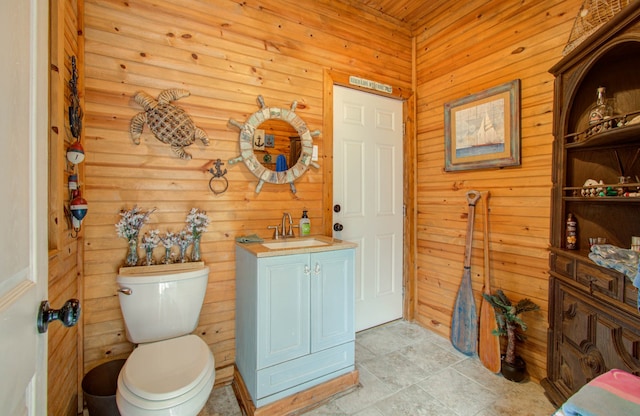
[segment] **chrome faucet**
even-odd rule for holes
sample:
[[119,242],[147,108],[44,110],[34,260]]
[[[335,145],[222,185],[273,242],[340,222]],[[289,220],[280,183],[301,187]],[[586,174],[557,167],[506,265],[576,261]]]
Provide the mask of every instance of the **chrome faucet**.
[[[290,214],[286,212],[283,213],[281,229],[282,237],[286,239],[286,238],[291,237],[295,237],[293,230],[293,222]],[[288,221],[289,226],[288,228],[288,232],[286,227],[287,219]]]

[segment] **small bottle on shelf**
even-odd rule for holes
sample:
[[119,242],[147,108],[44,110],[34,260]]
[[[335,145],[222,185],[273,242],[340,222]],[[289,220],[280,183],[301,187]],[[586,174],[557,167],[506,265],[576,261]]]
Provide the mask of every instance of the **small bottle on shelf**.
[[593,125],[610,118],[613,114],[613,109],[609,101],[606,97],[606,88],[602,86],[597,88],[596,99],[596,103],[591,109],[589,115],[589,124]]
[[572,213],[569,213],[567,217],[566,223],[565,242],[565,248],[569,250],[574,250],[578,249],[577,240],[577,223],[575,218]]
[[302,218],[300,220],[300,225],[299,223],[300,231],[300,235],[303,236],[309,236],[310,234],[311,228],[310,219],[308,218],[307,211],[303,210]]

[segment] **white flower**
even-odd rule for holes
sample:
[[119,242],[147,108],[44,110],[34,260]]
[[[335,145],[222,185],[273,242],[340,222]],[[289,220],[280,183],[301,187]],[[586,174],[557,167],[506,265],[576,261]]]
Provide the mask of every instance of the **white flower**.
[[159,231],[157,230],[152,230],[148,233],[147,233],[142,237],[141,246],[145,251],[152,251],[156,247],[157,247],[160,242]]
[[193,238],[198,238],[203,232],[207,231],[207,228],[210,222],[210,220],[204,211],[200,211],[200,210],[196,208],[192,208],[186,218],[186,222],[188,225],[189,229],[193,235]]
[[165,248],[168,249],[172,247],[173,245],[177,244],[177,240],[178,236],[176,234],[169,232],[167,232],[164,236],[160,237],[160,241]]
[[192,235],[188,230],[184,229],[185,230],[180,231],[178,235],[176,236],[177,240],[177,244],[183,249],[189,246],[193,240],[193,236]]
[[130,241],[136,239],[143,225],[148,222],[150,214],[154,212],[155,208],[147,212],[142,211],[135,205],[134,208],[130,210],[123,210],[119,213],[121,217],[120,221],[115,226],[117,234],[120,238],[125,238]]

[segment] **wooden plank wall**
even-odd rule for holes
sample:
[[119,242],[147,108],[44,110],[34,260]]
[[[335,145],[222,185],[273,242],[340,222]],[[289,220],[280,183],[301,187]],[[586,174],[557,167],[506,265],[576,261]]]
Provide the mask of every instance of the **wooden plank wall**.
[[[117,237],[114,227],[120,210],[136,205],[144,209],[157,208],[145,230],[180,231],[187,213],[193,206],[208,212],[212,222],[202,241],[203,259],[212,269],[197,333],[205,339],[214,352],[217,367],[216,384],[230,382],[235,355],[234,307],[235,289],[234,241],[237,236],[255,233],[269,239],[271,235],[266,226],[279,223],[284,210],[299,218],[303,209],[309,210],[313,233],[320,233],[324,226],[322,193],[323,169],[312,169],[296,182],[297,194],[290,193],[289,186],[265,184],[260,195],[254,192],[257,181],[243,164],[229,166],[225,161],[238,155],[238,130],[227,123],[230,118],[240,122],[259,108],[255,98],[262,94],[267,105],[288,108],[295,99],[298,103],[296,113],[305,120],[311,130],[323,128],[323,70],[328,68],[411,89],[411,34],[398,25],[327,0],[213,1],[199,0],[85,0],[86,152],[86,197],[91,207],[85,223],[84,256],[85,282],[85,333],[84,354],[85,372],[107,360],[128,355],[133,347],[127,342],[116,292],[115,276],[126,255],[126,241]],[[139,146],[132,145],[128,130],[131,118],[142,110],[131,98],[140,89],[154,96],[166,88],[184,88],[192,94],[176,103],[187,111],[198,126],[206,131],[212,143],[207,147],[197,142],[186,149],[194,156],[191,161],[178,160],[167,145],[155,140],[146,127]],[[230,188],[218,197],[208,190],[210,162],[218,158],[224,161]],[[325,163],[322,135],[313,140],[320,147],[321,165]]]
[[[545,376],[547,331],[548,254],[551,174],[553,78],[547,71],[559,59],[583,0],[548,0],[535,2],[470,0],[466,2],[449,2],[432,13],[428,24],[416,31],[417,103],[417,198],[418,272],[416,321],[444,336],[449,336],[452,309],[462,274],[467,215],[466,192],[471,189],[490,190],[490,266],[493,289],[502,288],[514,300],[529,297],[541,306],[541,310],[522,317],[530,324],[527,341],[519,350],[527,361],[531,377],[538,380]],[[516,168],[475,170],[452,173],[444,172],[444,103],[517,79],[521,79],[521,103],[522,165]],[[478,307],[483,278],[482,225],[482,204],[477,211],[473,245],[472,278]]]
[[[81,291],[82,271],[81,238],[74,238],[64,212],[64,206],[69,202],[68,175],[77,172],[82,180],[82,165],[74,170],[66,161],[66,149],[74,139],[70,132],[67,113],[69,102],[69,91],[68,82],[71,77],[71,55],[78,58],[77,68],[80,76],[82,64],[81,44],[78,33],[81,19],[79,15],[82,0],[52,0],[50,4],[50,122],[49,149],[49,268],[48,279],[49,301],[52,308],[58,309],[70,298],[82,299]],[[64,415],[76,415],[82,407],[82,400],[80,383],[82,375],[82,348],[78,346],[81,341],[82,323],[71,328],[66,328],[57,321],[48,326],[48,414],[53,416]]]

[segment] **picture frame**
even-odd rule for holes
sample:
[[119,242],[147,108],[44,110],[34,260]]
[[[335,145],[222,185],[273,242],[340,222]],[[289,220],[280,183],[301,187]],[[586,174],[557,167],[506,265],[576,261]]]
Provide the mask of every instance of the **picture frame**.
[[270,148],[274,148],[275,146],[275,136],[272,134],[265,134],[264,137],[265,147]]
[[500,168],[517,166],[521,165],[520,102],[520,79],[511,81],[465,97],[444,104],[445,122],[445,171],[457,171],[490,168]]
[[265,148],[265,130],[261,129],[256,129],[253,136],[253,149],[256,150],[264,150]]

